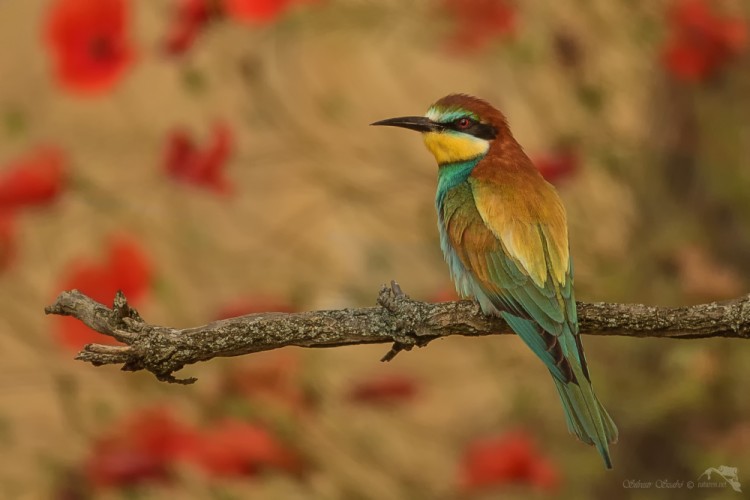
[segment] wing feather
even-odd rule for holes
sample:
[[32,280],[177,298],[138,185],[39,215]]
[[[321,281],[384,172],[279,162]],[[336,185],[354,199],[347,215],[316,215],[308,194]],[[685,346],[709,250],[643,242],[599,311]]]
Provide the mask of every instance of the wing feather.
[[[572,287],[572,272],[567,251],[562,252],[559,242],[550,240],[561,233],[546,226],[544,219],[534,223],[511,219],[511,223],[498,227],[497,219],[503,211],[495,201],[488,202],[486,196],[493,196],[493,190],[475,190],[472,182],[455,191],[456,198],[466,202],[466,189],[472,194],[475,203],[463,203],[458,210],[447,196],[442,215],[449,241],[462,264],[480,289],[519,335],[544,362],[556,378],[564,382],[575,381],[575,375],[566,357],[572,355],[580,360],[587,375],[579,341],[575,343],[563,341],[562,334],[567,331],[577,335],[577,324]],[[568,260],[561,280],[557,279],[559,264],[554,262],[564,256]],[[490,226],[486,221],[481,207],[490,205],[494,208],[483,212],[493,214],[495,227]]]

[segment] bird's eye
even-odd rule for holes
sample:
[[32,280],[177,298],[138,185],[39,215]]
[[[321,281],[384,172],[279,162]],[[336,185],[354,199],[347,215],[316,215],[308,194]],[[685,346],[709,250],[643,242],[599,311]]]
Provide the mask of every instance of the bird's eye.
[[473,121],[468,118],[464,117],[464,118],[457,119],[455,123],[457,128],[463,130],[468,128],[471,126],[472,122]]

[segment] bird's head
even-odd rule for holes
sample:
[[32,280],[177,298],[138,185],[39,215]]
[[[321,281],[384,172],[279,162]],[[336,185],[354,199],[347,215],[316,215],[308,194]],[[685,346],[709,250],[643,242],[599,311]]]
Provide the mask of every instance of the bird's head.
[[412,116],[393,118],[371,123],[375,125],[400,127],[418,131],[422,133],[425,144],[440,165],[479,159],[487,153],[493,141],[508,129],[504,116],[496,109],[484,100],[463,94],[452,94],[442,98],[433,104],[424,116]]

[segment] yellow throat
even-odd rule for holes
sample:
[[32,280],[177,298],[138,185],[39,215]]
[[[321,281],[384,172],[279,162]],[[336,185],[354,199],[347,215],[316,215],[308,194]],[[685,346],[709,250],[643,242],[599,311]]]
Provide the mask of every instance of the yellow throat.
[[439,164],[459,162],[469,160],[485,154],[489,148],[489,141],[466,134],[446,132],[427,132],[422,134],[424,142],[427,148],[433,155]]

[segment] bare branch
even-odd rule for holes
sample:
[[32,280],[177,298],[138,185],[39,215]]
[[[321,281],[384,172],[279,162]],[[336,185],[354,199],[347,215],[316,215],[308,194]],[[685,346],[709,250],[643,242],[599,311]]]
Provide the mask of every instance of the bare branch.
[[[115,346],[88,344],[75,358],[95,365],[118,364],[126,371],[149,370],[160,380],[175,383],[193,383],[195,379],[177,379],[172,374],[186,365],[219,357],[237,356],[289,346],[324,347],[379,343],[394,343],[383,359],[388,361],[401,351],[424,345],[437,338],[452,335],[477,336],[512,333],[503,319],[484,317],[476,303],[469,301],[450,302],[433,304],[416,301],[403,294],[397,283],[381,288],[377,307],[294,313],[262,313],[217,321],[196,328],[178,329],[148,324],[128,304],[123,294],[118,291],[111,309],[74,290],[61,293],[54,304],[45,309],[46,314],[73,316],[99,333],[112,337],[125,345]],[[646,306],[638,304],[577,303],[581,333],[592,335],[612,335],[684,339],[713,337],[750,338],[750,295],[730,301],[675,308]]]

